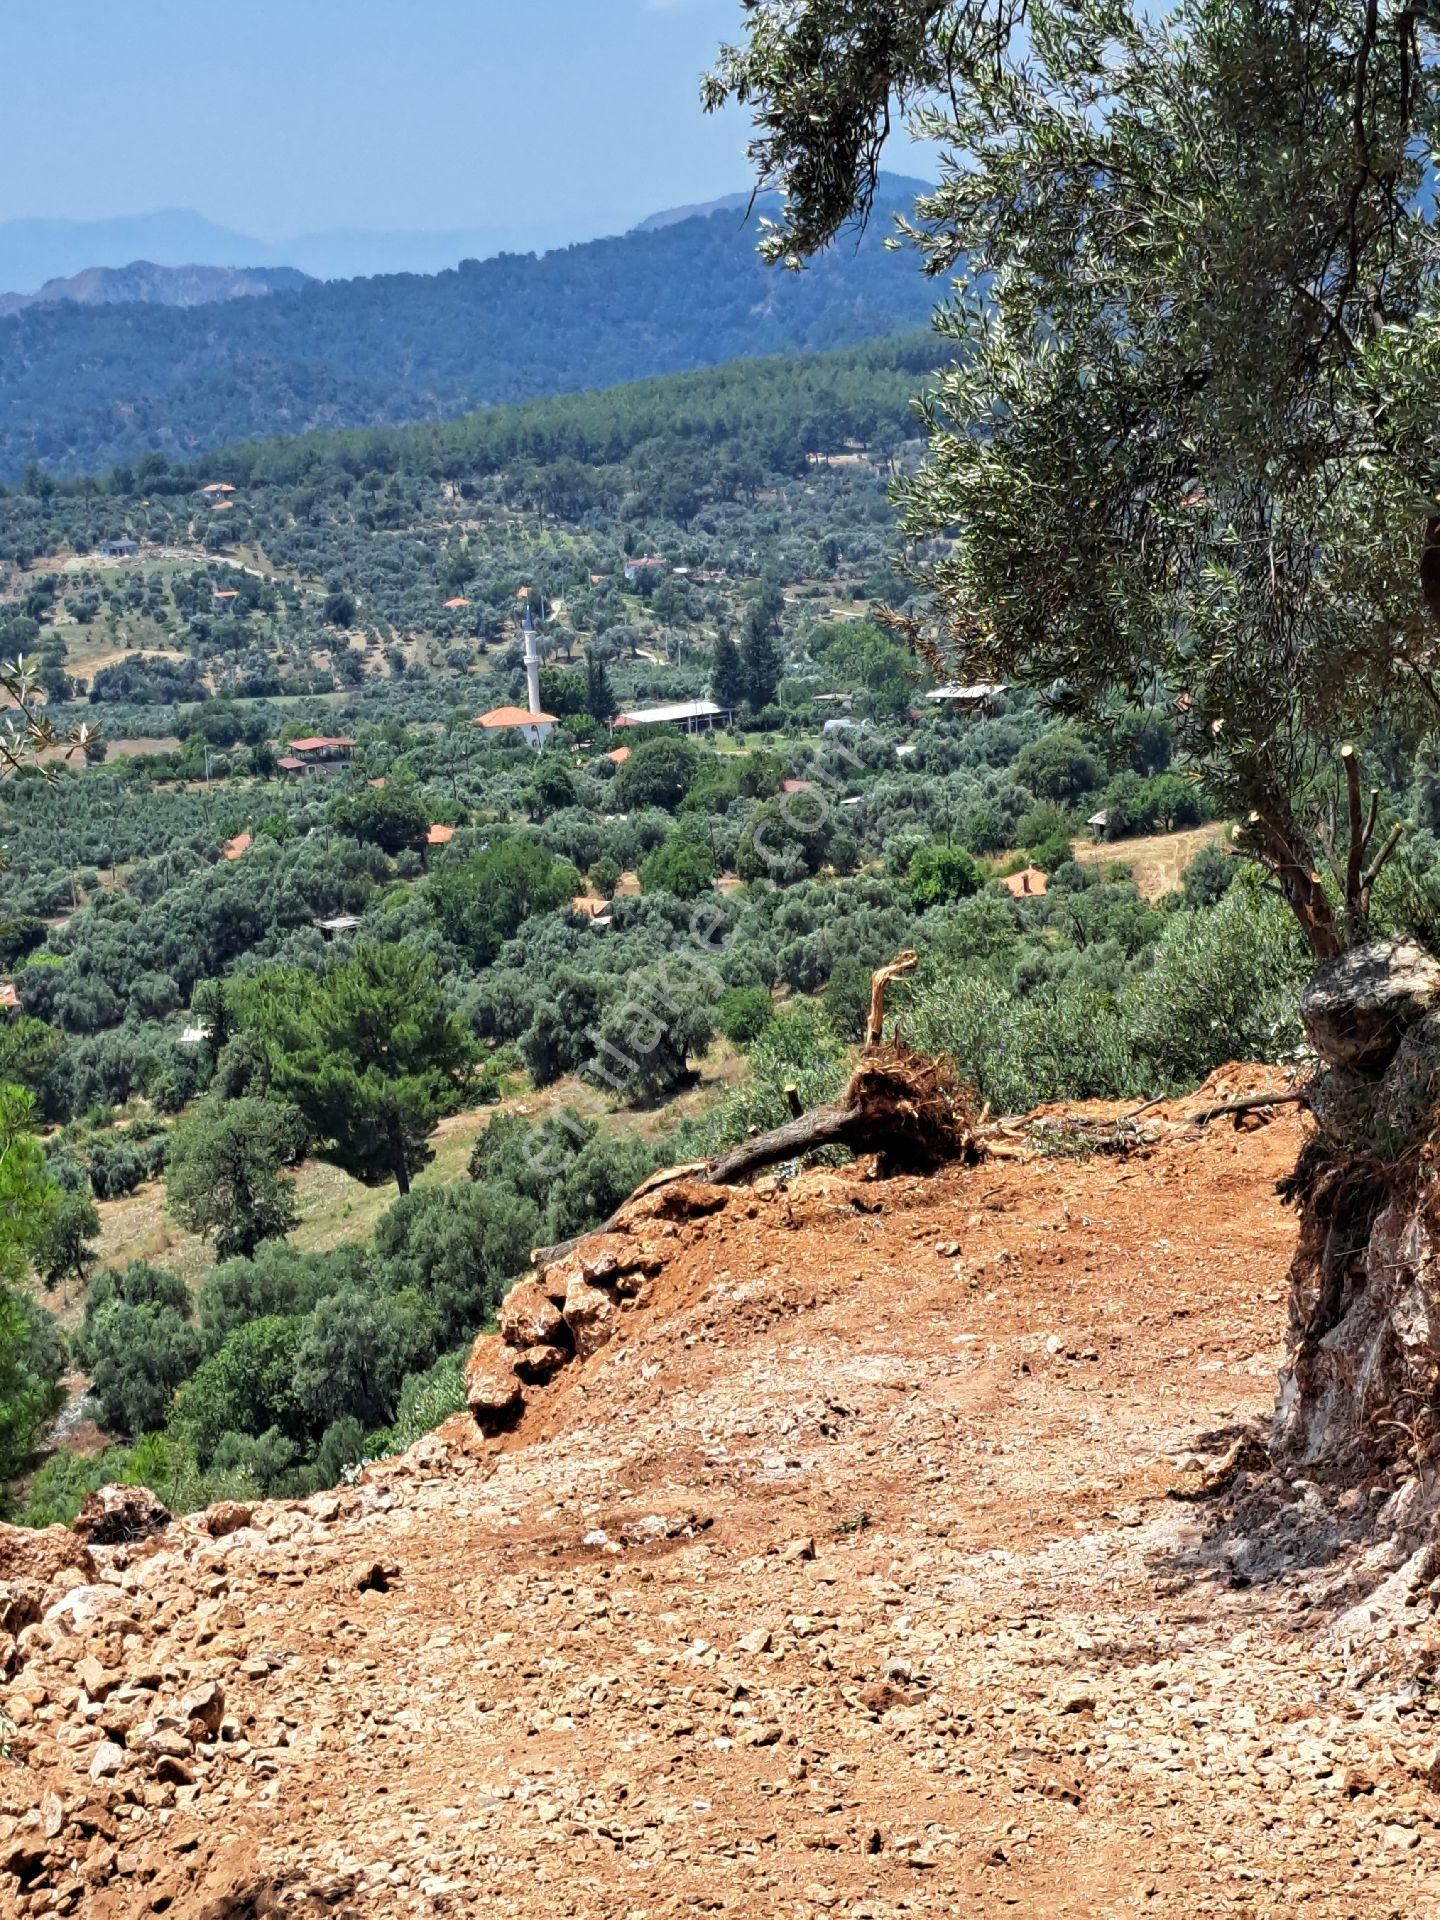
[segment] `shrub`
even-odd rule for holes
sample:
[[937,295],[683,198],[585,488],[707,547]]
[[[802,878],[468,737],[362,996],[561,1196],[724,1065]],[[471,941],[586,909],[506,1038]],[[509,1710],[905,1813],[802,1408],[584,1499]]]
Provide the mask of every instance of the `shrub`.
[[[393,1426],[375,1433],[361,1443],[363,1450],[352,1451],[342,1465],[349,1465],[364,1457],[374,1458],[403,1451],[465,1406],[463,1372],[468,1346],[442,1356],[423,1372],[411,1374],[404,1383]],[[336,1431],[333,1427],[326,1435],[321,1453]],[[342,1451],[337,1442],[334,1452]]]
[[1134,1046],[1156,1086],[1192,1084],[1231,1059],[1275,1059],[1301,1044],[1297,998],[1312,964],[1285,906],[1262,891],[1255,873],[1247,870],[1211,910],[1179,912],[1168,921],[1151,966],[1138,983],[1133,1021]]
[[721,996],[717,1008],[717,1024],[721,1033],[734,1045],[749,1047],[766,1028],[774,1016],[774,1004],[768,990],[758,986],[738,986],[727,989]]
[[102,1425],[130,1437],[164,1425],[176,1390],[195,1372],[203,1353],[199,1332],[188,1322],[188,1294],[177,1275],[134,1261],[122,1271],[106,1268],[91,1285],[83,1323],[74,1340],[75,1356],[91,1375],[91,1394]]
[[912,903],[918,911],[959,900],[978,892],[981,882],[980,871],[972,857],[959,847],[937,844],[919,848],[911,857],[907,871],[907,884]]
[[168,1159],[169,1139],[163,1128],[141,1121],[130,1126],[97,1134],[85,1145],[84,1154],[95,1198],[105,1200],[121,1197],[160,1175]]

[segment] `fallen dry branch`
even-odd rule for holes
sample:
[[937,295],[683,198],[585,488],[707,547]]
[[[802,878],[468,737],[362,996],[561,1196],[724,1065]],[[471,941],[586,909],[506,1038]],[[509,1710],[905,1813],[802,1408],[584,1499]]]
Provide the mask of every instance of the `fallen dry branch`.
[[1229,1116],[1242,1116],[1248,1113],[1287,1104],[1304,1104],[1308,1096],[1304,1089],[1284,1093],[1257,1095],[1217,1105],[1186,1117],[1186,1124],[1203,1125],[1213,1120]]

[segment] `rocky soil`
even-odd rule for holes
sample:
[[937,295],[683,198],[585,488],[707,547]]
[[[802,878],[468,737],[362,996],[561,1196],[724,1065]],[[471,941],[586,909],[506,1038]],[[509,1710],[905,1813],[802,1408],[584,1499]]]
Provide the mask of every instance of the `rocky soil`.
[[[236,1920],[266,1915],[771,1916],[1419,1915],[1440,1910],[1440,1640],[1421,1526],[1427,1491],[1402,1467],[1344,1492],[1271,1477],[1250,1436],[1272,1409],[1294,1224],[1273,1193],[1303,1139],[1293,1107],[1265,1123],[1186,1129],[1162,1112],[1154,1144],[1126,1155],[995,1161],[925,1180],[820,1172],[731,1194],[705,1217],[636,1217],[610,1273],[608,1339],[586,1355],[531,1367],[506,1431],[487,1438],[464,1416],[352,1488],[302,1502],[218,1508],[117,1547],[57,1533],[1,1540],[0,1913]],[[543,1287],[511,1308],[510,1326],[557,1335]],[[125,1530],[105,1511],[93,1538]]]

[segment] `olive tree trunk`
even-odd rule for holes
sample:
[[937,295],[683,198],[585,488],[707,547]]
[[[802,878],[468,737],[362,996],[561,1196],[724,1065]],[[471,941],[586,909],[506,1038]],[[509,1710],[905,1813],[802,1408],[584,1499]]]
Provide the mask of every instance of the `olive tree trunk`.
[[1440,1357],[1440,1208],[1436,1208],[1427,1151],[1440,1098],[1440,965],[1412,940],[1367,941],[1321,964],[1304,992],[1300,1011],[1320,1064],[1308,1098],[1318,1127],[1285,1191],[1300,1213],[1301,1229],[1291,1277],[1290,1350],[1282,1376],[1273,1440],[1276,1455],[1313,1472],[1343,1476],[1407,1457],[1416,1465],[1431,1454],[1435,1439],[1437,1361]]

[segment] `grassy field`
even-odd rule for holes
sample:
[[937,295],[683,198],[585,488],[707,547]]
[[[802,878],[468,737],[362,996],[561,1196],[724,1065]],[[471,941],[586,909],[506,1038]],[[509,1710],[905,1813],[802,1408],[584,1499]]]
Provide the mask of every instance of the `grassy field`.
[[1099,843],[1077,840],[1072,849],[1075,859],[1084,865],[1101,868],[1120,867],[1129,872],[1141,896],[1151,902],[1179,889],[1185,871],[1204,846],[1221,843],[1229,832],[1225,823],[1217,822],[1168,834],[1144,836]]
[[[431,1142],[435,1157],[415,1179],[415,1186],[446,1185],[465,1177],[473,1144],[497,1113],[509,1112],[535,1121],[568,1106],[610,1133],[656,1139],[679,1120],[696,1116],[744,1078],[744,1055],[719,1038],[701,1064],[698,1084],[661,1106],[651,1109],[616,1109],[612,1101],[582,1079],[566,1078],[538,1092],[524,1090],[490,1107],[474,1108],[442,1120]],[[96,1265],[120,1266],[141,1259],[180,1273],[193,1292],[214,1262],[208,1245],[179,1227],[166,1211],[164,1181],[154,1181],[121,1198],[98,1204],[101,1226]],[[296,1170],[296,1196],[301,1216],[291,1242],[305,1252],[321,1252],[368,1239],[397,1196],[393,1184],[368,1187],[327,1162],[309,1159]],[[68,1286],[45,1296],[45,1304],[67,1324],[74,1326],[83,1307],[83,1293]]]

